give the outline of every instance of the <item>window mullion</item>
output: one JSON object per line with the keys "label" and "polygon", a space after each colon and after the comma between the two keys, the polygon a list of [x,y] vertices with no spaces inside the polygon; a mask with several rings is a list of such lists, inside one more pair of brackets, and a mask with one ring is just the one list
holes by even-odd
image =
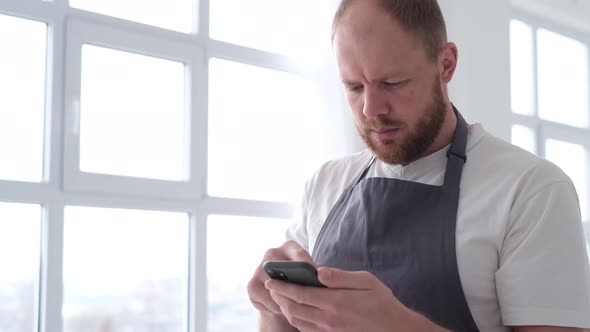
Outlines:
{"label": "window mullion", "polygon": [[189,296],[189,332],[207,331],[207,321],[208,301],[207,290],[208,286],[207,279],[207,215],[203,208],[191,212],[190,229],[190,252],[189,273],[190,277]]}
{"label": "window mullion", "polygon": [[292,217],[294,208],[291,204],[286,203],[263,201],[259,201],[227,198],[215,197],[207,197],[203,202],[203,208],[206,210],[207,214],[216,214],[242,216],[262,217],[271,218],[279,218],[288,219]]}
{"label": "window mullion", "polygon": [[61,157],[63,152],[63,147],[62,136],[63,130],[64,108],[65,56],[65,14],[67,7],[63,0],[55,0],[60,2],[55,5],[60,5],[60,18],[49,24],[48,28],[47,43],[47,58],[46,89],[44,139],[44,180],[48,182],[55,196],[59,196],[61,192],[62,172],[63,161]]}
{"label": "window mullion", "polygon": [[62,201],[57,197],[43,207],[43,211],[41,245],[41,272],[39,298],[39,323],[41,332],[59,331],[63,331],[62,311],[63,295],[63,216],[64,206]]}
{"label": "window mullion", "polygon": [[287,56],[273,53],[266,51],[260,50],[216,40],[210,39],[207,46],[209,56],[222,59],[265,68],[297,74],[303,75],[304,73],[298,69],[295,59],[291,58]]}
{"label": "window mullion", "polygon": [[[2,5],[0,8],[0,14],[4,14],[29,19],[48,22],[53,22],[63,17],[63,8],[56,3],[52,2],[36,0],[2,0]],[[57,0],[60,1],[68,1],[66,0]]]}
{"label": "window mullion", "polygon": [[198,18],[198,23],[197,21],[198,28],[197,30],[199,35],[203,36],[203,38],[207,39],[209,38],[210,14],[209,16],[210,11],[209,6],[209,0],[198,0],[197,12],[198,12],[196,16],[194,16]]}

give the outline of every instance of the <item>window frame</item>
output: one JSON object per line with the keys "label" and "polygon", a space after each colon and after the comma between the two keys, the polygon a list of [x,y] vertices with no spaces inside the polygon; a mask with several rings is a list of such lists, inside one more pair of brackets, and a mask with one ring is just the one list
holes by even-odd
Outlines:
{"label": "window frame", "polygon": [[[47,54],[43,180],[38,183],[0,180],[0,201],[39,204],[42,212],[40,265],[37,331],[63,331],[62,311],[62,286],[64,207],[79,206],[164,211],[187,213],[190,217],[189,268],[189,295],[188,331],[206,331],[208,306],[207,293],[207,216],[220,215],[289,219],[293,214],[294,206],[288,202],[250,200],[207,196],[207,178],[208,62],[212,57],[305,76],[313,76],[292,57],[211,39],[209,35],[209,0],[199,0],[195,6],[198,13],[195,17],[196,32],[192,34],[174,31],[69,7],[67,0],[3,0],[0,9],[0,14],[47,23]],[[71,125],[76,119],[71,101],[79,97],[80,79],[76,72],[80,67],[79,55],[81,44],[87,43],[179,61],[191,66],[189,95],[195,98],[191,108],[190,155],[190,181],[182,182],[132,178],[111,175],[81,174],[78,165],[79,136],[73,134]],[[330,84],[338,82],[335,77]]]}
{"label": "window frame", "polygon": [[[196,141],[191,135],[195,133],[202,133],[206,124],[198,119],[201,112],[193,110],[203,110],[202,99],[202,87],[208,83],[202,81],[203,73],[202,65],[204,52],[202,48],[188,43],[179,43],[162,37],[150,36],[134,31],[122,30],[105,25],[90,23],[75,17],[67,18],[66,77],[65,86],[66,105],[64,139],[67,144],[64,145],[64,190],[82,192],[89,191],[110,194],[121,194],[137,196],[158,197],[178,199],[194,199],[203,195],[204,187],[200,184],[203,165],[198,162],[204,148],[201,144],[190,144]],[[80,113],[79,104],[81,88],[81,53],[83,44],[88,44],[182,63],[185,67],[185,118],[189,120],[185,132],[190,136],[185,138],[190,148],[184,154],[189,157],[187,181],[170,181],[80,172],[79,161],[80,139],[79,127]]]}

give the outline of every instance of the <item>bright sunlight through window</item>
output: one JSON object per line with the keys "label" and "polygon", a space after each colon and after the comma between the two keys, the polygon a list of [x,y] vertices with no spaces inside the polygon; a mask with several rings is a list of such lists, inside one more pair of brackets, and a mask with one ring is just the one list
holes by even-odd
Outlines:
{"label": "bright sunlight through window", "polygon": [[0,154],[2,158],[0,165],[0,179],[35,182],[41,181],[43,174],[43,148],[46,68],[47,29],[44,23],[0,15],[0,89],[1,93],[0,102]]}

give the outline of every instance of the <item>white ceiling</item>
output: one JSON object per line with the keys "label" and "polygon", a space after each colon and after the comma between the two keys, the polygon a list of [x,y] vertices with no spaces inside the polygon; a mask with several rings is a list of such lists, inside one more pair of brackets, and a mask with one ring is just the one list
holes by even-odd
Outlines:
{"label": "white ceiling", "polygon": [[526,11],[555,21],[563,25],[567,25],[587,33],[590,33],[590,0],[512,0],[513,6],[523,11]]}

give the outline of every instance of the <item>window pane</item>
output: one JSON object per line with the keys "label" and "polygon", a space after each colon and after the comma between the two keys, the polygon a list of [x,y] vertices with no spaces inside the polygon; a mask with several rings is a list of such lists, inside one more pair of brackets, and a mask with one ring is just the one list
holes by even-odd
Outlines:
{"label": "window pane", "polygon": [[46,64],[46,25],[42,23],[8,16],[0,15],[0,89],[1,93],[0,102],[0,155],[3,159],[0,163],[0,179],[35,182],[41,181],[43,174],[43,148]]}
{"label": "window pane", "polygon": [[548,139],[546,143],[546,153],[547,159],[559,166],[573,181],[579,197],[582,214],[582,219],[588,221],[590,220],[589,202],[590,198],[590,193],[588,173],[590,169],[590,162],[586,151],[584,147],[580,145],[551,139]]}
{"label": "window pane", "polygon": [[210,34],[212,38],[253,48],[279,53],[294,55],[302,55],[305,51],[309,52],[330,46],[331,12],[330,1],[304,0],[251,0],[247,1],[239,0],[216,0],[210,2]]}
{"label": "window pane", "polygon": [[536,153],[536,142],[535,135],[534,131],[530,128],[525,126],[519,125],[512,125],[512,144],[520,147],[532,153]]}
{"label": "window pane", "polygon": [[539,114],[544,119],[574,126],[583,127],[588,127],[590,116],[589,93],[590,89],[589,85],[588,52],[586,46],[578,41],[540,28],[538,32],[538,66],[539,88]]}
{"label": "window pane", "polygon": [[533,50],[533,32],[530,26],[520,21],[512,20],[510,26],[511,72],[511,93],[512,111],[519,114],[534,115],[534,72],[533,59],[534,55]]}
{"label": "window pane", "polygon": [[189,230],[188,215],[181,213],[78,207],[66,207],[64,224],[64,299],[63,306],[64,332],[106,331],[187,331],[188,298]]}
{"label": "window pane", "polygon": [[37,322],[37,299],[39,279],[40,253],[40,232],[41,210],[40,205],[0,203],[0,266],[2,271],[0,275],[0,331],[7,332],[26,332],[36,330]]}
{"label": "window pane", "polygon": [[291,74],[212,58],[210,62],[209,115],[209,141],[208,176],[209,194],[215,196],[277,201],[295,201],[301,194],[304,182],[312,173],[321,161],[324,141],[320,139],[318,98],[310,82]]}
{"label": "window pane", "polygon": [[[254,332],[258,331],[257,326],[258,311],[253,307],[248,297],[246,287],[256,268],[261,263],[265,251],[271,248],[279,246],[285,241],[284,235],[287,224],[287,220],[213,215],[208,217],[207,232],[208,243],[207,248],[208,310],[208,332],[217,332],[233,331]],[[228,243],[234,249],[228,251]]]}
{"label": "window pane", "polygon": [[195,11],[196,0],[163,0],[155,1],[133,0],[68,0],[71,6],[77,8],[102,14],[164,28],[177,31],[189,33],[193,31],[193,18],[196,17]]}
{"label": "window pane", "polygon": [[180,63],[88,45],[83,45],[82,56],[81,108],[80,139],[80,170],[87,172],[170,180],[182,180],[186,178],[185,119],[184,65]]}

